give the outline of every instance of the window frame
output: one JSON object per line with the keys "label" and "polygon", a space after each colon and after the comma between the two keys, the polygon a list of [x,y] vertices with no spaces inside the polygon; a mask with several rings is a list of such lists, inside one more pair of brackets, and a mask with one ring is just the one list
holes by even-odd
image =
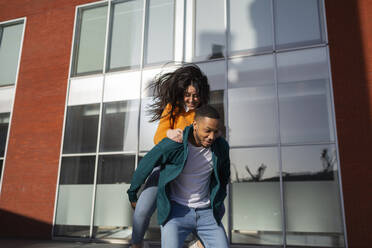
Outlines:
{"label": "window frame", "polygon": [[24,38],[26,29],[27,22],[27,18],[26,17],[22,17],[20,18],[4,21],[5,22],[0,22],[0,47],[2,41],[3,35],[3,31],[4,27],[21,24],[23,25],[22,29],[22,33],[21,37],[19,50],[17,67],[16,71],[16,75],[14,84],[0,85],[0,89],[11,89],[13,90],[12,94],[13,94],[10,107],[10,111],[8,112],[3,112],[5,113],[9,113],[9,120],[6,139],[4,152],[4,156],[0,158],[2,161],[2,165],[0,169],[0,192],[1,194],[2,188],[3,180],[6,163],[8,146],[10,135],[12,120],[14,104],[19,75],[19,71],[23,49]]}

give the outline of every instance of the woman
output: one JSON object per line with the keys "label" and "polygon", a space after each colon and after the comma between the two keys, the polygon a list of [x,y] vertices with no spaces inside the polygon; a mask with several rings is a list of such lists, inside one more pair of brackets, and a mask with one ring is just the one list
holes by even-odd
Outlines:
{"label": "woman", "polygon": [[[157,78],[149,87],[153,89],[155,94],[155,103],[149,106],[149,111],[152,115],[151,121],[155,121],[159,120],[159,124],[154,139],[155,145],[160,142],[163,138],[167,137],[177,142],[182,142],[182,134],[185,127],[192,124],[195,114],[195,109],[209,102],[209,86],[207,78],[196,65],[189,65],[177,69],[173,72],[164,74]],[[160,168],[157,166],[147,180],[145,187],[136,203],[131,205],[135,210],[133,220],[132,247],[135,248],[142,247],[142,243],[144,235],[148,227],[150,219],[156,208],[156,201],[158,177]]]}

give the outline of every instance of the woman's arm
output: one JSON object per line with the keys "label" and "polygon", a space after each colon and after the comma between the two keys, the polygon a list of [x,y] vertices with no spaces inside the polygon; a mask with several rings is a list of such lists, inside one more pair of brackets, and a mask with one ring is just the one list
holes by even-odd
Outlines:
{"label": "woman's arm", "polygon": [[171,109],[171,105],[169,104],[168,103],[162,114],[162,118],[160,120],[158,125],[157,130],[154,136],[154,141],[155,145],[159,143],[160,141],[166,137],[167,137],[176,142],[182,143],[182,138],[183,130],[178,128],[179,129],[172,129],[170,122],[169,113]]}
{"label": "woman's arm", "polygon": [[159,123],[156,132],[154,136],[154,143],[155,145],[159,143],[163,138],[167,137],[167,131],[171,128],[169,115],[168,114],[171,108],[170,104],[168,104],[163,111],[161,119],[160,118]]}

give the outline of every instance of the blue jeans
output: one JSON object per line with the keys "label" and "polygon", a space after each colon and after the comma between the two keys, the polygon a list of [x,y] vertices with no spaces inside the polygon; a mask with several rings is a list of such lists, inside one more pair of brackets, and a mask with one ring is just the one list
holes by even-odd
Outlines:
{"label": "blue jeans", "polygon": [[149,177],[145,184],[145,188],[142,192],[137,202],[133,217],[132,244],[141,244],[143,240],[144,236],[149,224],[149,222],[156,208],[156,200],[157,196],[158,184],[158,180],[160,171],[154,171]]}
{"label": "blue jeans", "polygon": [[182,248],[186,238],[190,233],[195,232],[206,248],[228,248],[228,243],[225,231],[222,225],[218,225],[213,215],[213,212],[211,208],[205,208],[199,209],[191,208],[172,202],[171,209],[171,213],[167,222],[161,228],[161,248]]}

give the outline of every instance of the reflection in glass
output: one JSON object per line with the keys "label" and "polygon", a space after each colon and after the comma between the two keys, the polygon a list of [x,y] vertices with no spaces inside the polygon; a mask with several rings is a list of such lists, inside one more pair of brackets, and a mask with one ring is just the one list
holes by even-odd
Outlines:
{"label": "reflection in glass", "polygon": [[157,63],[158,62],[172,61],[174,52],[174,15],[175,1],[171,0],[152,0],[148,2],[148,13],[146,25],[145,64]]}
{"label": "reflection in glass", "polygon": [[74,153],[95,152],[96,150],[98,128],[99,108],[99,104],[93,104],[89,105],[69,106],[67,112],[65,130],[63,150],[63,154],[70,153]]}
{"label": "reflection in glass", "polygon": [[134,171],[135,163],[135,155],[106,155],[99,157],[97,176],[96,201],[94,217],[94,231],[93,236],[96,238],[117,238],[130,239],[132,230],[133,229],[129,228],[132,224],[132,218],[133,212],[128,200],[124,194],[130,185],[130,181]]}
{"label": "reflection in glass", "polygon": [[276,20],[275,24],[276,30],[276,39],[277,47],[284,48],[292,47],[296,45],[307,45],[319,43],[323,42],[322,34],[322,30],[319,11],[320,7],[319,5],[321,1],[315,0],[282,0],[278,1],[273,1],[275,5],[275,12]]}
{"label": "reflection in glass", "polygon": [[226,69],[225,61],[212,61],[214,62],[200,63],[197,64],[203,73],[207,76],[211,91],[216,90],[226,89],[226,88],[225,67]]}
{"label": "reflection in glass", "polygon": [[0,157],[4,157],[5,153],[6,143],[7,138],[8,130],[9,123],[10,113],[0,113]]}
{"label": "reflection in glass", "polygon": [[336,149],[334,145],[315,145],[311,146],[282,147],[282,160],[284,188],[284,204],[286,215],[287,245],[294,245],[319,246],[326,247],[344,247],[342,221],[339,194],[339,185],[337,173],[337,164]]}
{"label": "reflection in glass", "polygon": [[220,117],[219,126],[220,124],[219,130],[221,131],[221,135],[226,138],[226,132],[225,119],[224,100],[224,90],[216,90],[210,92],[210,99],[209,104],[215,108],[218,112],[220,116]]}
{"label": "reflection in glass", "polygon": [[89,237],[93,189],[95,156],[87,156],[85,157],[66,157],[62,158],[61,167],[59,186],[58,199],[56,213],[56,217],[54,229],[54,235],[59,236],[82,237]]}
{"label": "reflection in glass", "polygon": [[[212,59],[224,57],[225,43],[224,11],[224,0],[196,0],[195,19],[195,27],[194,36],[195,47],[194,56],[198,58],[208,59]],[[211,11],[211,6],[213,6],[213,11]]]}
{"label": "reflection in glass", "polygon": [[105,103],[103,105],[103,111],[101,129],[100,150],[101,152],[116,151],[135,151],[137,147],[138,112],[139,102],[138,100],[127,100],[129,101],[124,101]]}
{"label": "reflection in glass", "polygon": [[107,6],[103,6],[101,7],[83,9],[80,13],[81,17],[80,30],[79,36],[76,41],[78,42],[75,46],[75,63],[76,69],[75,73],[77,74],[89,72],[102,72],[103,68],[104,53],[105,47],[106,28],[107,18]]}
{"label": "reflection in glass", "polygon": [[230,25],[230,32],[229,36],[230,42],[230,51],[235,52],[251,50],[272,50],[272,23],[271,0],[244,0],[242,1],[229,1],[230,7],[229,11]]}
{"label": "reflection in glass", "polygon": [[232,207],[232,243],[239,243],[267,245],[282,244],[282,226],[280,196],[278,155],[277,148],[271,147],[269,148],[235,149],[230,150],[231,167]]}
{"label": "reflection in glass", "polygon": [[229,137],[231,146],[241,146],[263,144],[273,144],[277,142],[277,119],[276,90],[274,82],[274,67],[272,55],[264,55],[266,56],[251,57],[235,59],[229,61],[229,69],[228,73],[229,83],[229,89],[228,93],[229,103]]}
{"label": "reflection in glass", "polygon": [[6,26],[0,26],[0,86],[6,85],[10,85],[15,84],[17,72],[19,56],[22,38],[23,28],[23,23],[17,24]]}
{"label": "reflection in glass", "polygon": [[306,142],[323,142],[334,141],[334,134],[332,120],[332,116],[327,59],[325,48],[311,49],[286,53],[281,53],[277,55],[278,69],[280,122],[281,140],[283,143]]}
{"label": "reflection in glass", "polygon": [[140,62],[141,45],[143,13],[143,0],[136,1],[130,0],[131,1],[118,2],[113,4],[112,11],[113,15],[109,55],[109,69],[138,66]]}

